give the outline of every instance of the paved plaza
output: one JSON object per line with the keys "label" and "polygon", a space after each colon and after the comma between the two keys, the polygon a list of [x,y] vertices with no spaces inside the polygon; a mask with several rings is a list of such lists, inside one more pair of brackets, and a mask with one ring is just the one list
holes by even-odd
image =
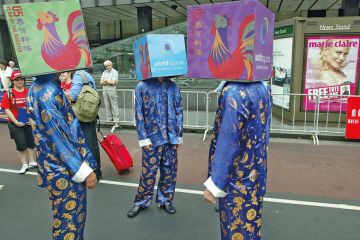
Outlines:
{"label": "paved plaza", "polygon": [[[321,146],[315,146],[311,140],[271,138],[269,152],[268,191],[264,206],[264,214],[263,235],[265,240],[357,240],[360,232],[358,226],[360,218],[360,178],[358,169],[360,169],[360,142],[331,142],[321,141]],[[127,218],[126,214],[133,202],[139,177],[141,151],[137,143],[137,136],[134,130],[115,131],[119,137],[123,139],[134,159],[134,168],[118,176],[105,152],[101,151],[104,178],[94,190],[88,192],[88,216],[85,231],[85,240],[101,239],[105,240],[120,239],[124,240],[143,239],[215,240],[220,238],[218,213],[214,212],[214,207],[204,201],[201,194],[203,189],[202,183],[206,178],[209,138],[202,142],[203,134],[185,133],[184,143],[179,152],[179,166],[177,190],[174,203],[177,209],[176,215],[168,215],[154,204],[150,209],[142,212],[134,219]],[[21,164],[17,157],[14,144],[10,141],[6,124],[0,124],[1,140],[0,171],[0,239],[23,240],[35,240],[50,239],[51,223],[51,212],[46,190],[37,187],[35,181],[35,171],[25,175],[16,174]],[[105,133],[110,131],[104,128]]]}

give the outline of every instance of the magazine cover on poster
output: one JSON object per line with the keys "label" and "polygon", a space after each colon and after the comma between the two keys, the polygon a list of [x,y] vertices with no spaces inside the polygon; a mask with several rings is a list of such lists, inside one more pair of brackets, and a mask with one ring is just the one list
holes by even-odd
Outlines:
{"label": "magazine cover on poster", "polygon": [[68,1],[46,2],[4,5],[4,12],[9,29],[19,66],[24,76],[31,76],[60,71],[87,68],[92,66],[91,56],[82,13],[79,1],[75,0]]}
{"label": "magazine cover on poster", "polygon": [[360,36],[311,36],[306,39],[306,66],[304,84],[304,94],[308,94],[311,96],[303,97],[302,110],[309,111],[315,110],[315,97],[310,95],[320,95],[320,101],[319,105],[320,111],[339,112],[346,112],[346,104],[348,95],[354,95],[356,92],[356,87],[358,76],[357,71],[359,51]]}
{"label": "magazine cover on poster", "polygon": [[293,38],[292,37],[288,38],[282,38],[274,40],[273,55],[273,75],[271,80],[272,86],[273,104],[283,108],[289,110],[290,106],[290,95],[291,90],[290,89],[292,74],[292,68],[291,70],[292,62]]}

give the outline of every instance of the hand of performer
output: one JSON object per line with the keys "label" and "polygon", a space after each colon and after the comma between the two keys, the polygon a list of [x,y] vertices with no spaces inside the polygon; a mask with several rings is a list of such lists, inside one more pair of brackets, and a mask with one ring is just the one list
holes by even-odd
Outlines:
{"label": "hand of performer", "polygon": [[148,151],[150,151],[152,148],[152,144],[148,145],[143,147],[143,148]]}
{"label": "hand of performer", "polygon": [[87,176],[85,180],[86,186],[86,187],[90,189],[94,188],[97,182],[97,178],[95,173],[93,172],[91,173]]}
{"label": "hand of performer", "polygon": [[209,202],[209,203],[216,204],[216,199],[212,193],[207,189],[206,189],[203,194],[205,200]]}

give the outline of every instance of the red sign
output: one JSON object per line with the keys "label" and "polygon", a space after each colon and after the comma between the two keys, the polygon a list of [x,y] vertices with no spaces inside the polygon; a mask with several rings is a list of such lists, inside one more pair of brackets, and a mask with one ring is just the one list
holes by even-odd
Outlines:
{"label": "red sign", "polygon": [[347,107],[346,127],[345,138],[348,139],[360,139],[360,97],[350,97],[348,98]]}

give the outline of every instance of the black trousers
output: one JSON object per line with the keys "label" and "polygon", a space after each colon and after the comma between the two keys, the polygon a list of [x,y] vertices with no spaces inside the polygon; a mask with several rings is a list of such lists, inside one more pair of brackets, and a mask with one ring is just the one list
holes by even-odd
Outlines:
{"label": "black trousers", "polygon": [[34,140],[32,130],[30,126],[28,125],[21,127],[16,126],[14,123],[10,122],[8,124],[11,140],[12,138],[15,142],[16,146],[16,150],[20,151],[24,151],[28,149],[28,148],[33,149],[35,148]]}
{"label": "black trousers", "polygon": [[95,172],[98,177],[102,175],[101,170],[100,155],[99,144],[97,138],[97,132],[96,134],[97,128],[97,119],[96,119],[92,122],[83,122],[79,121],[87,144],[88,144],[89,148],[95,159],[97,163],[98,167]]}

